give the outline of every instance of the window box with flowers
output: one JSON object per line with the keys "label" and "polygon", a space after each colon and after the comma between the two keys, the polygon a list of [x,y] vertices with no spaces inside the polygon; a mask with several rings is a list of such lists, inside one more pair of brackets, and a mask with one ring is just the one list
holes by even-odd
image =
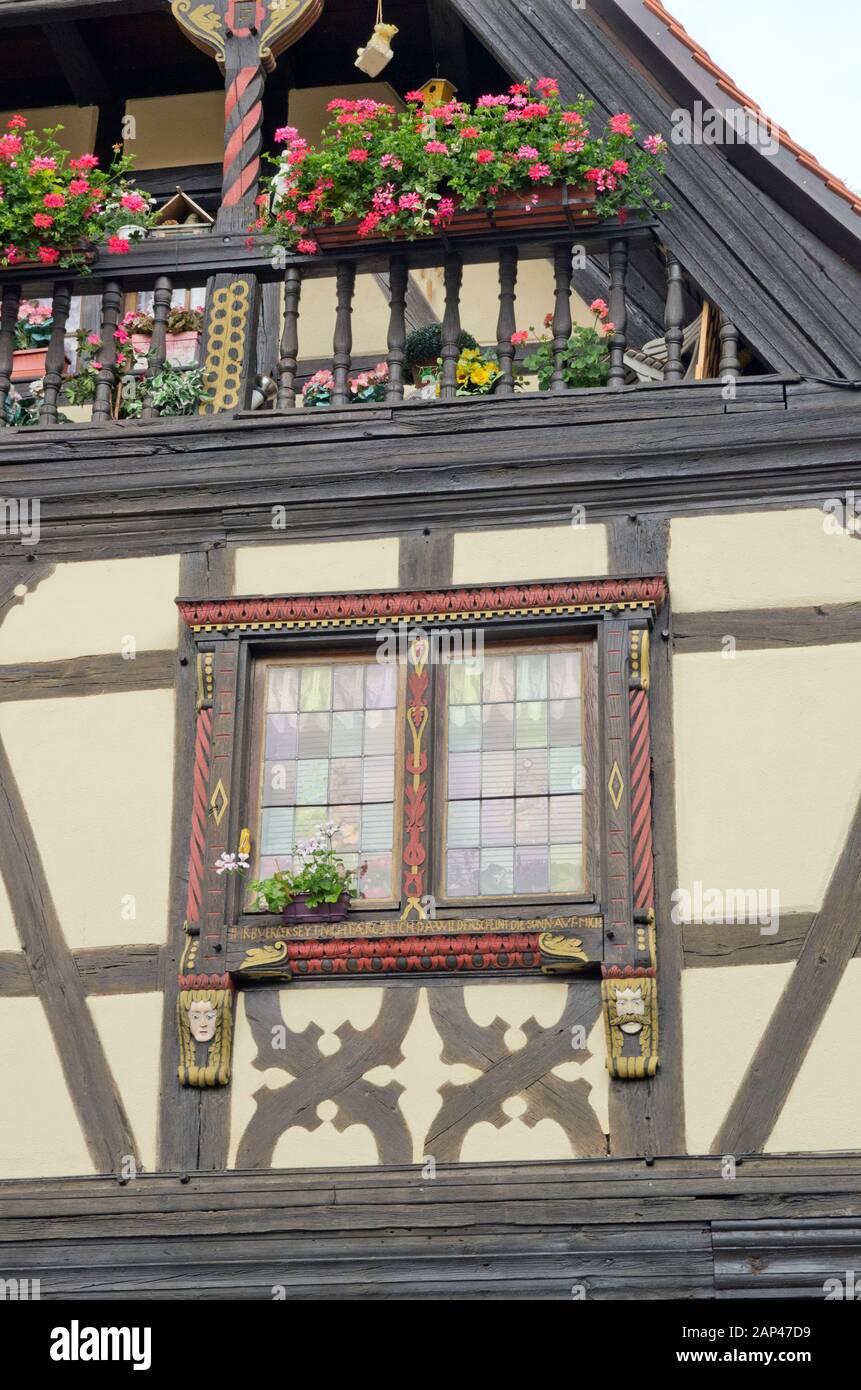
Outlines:
{"label": "window box with flowers", "polygon": [[41,378],[45,371],[47,353],[53,326],[52,312],[50,307],[22,299],[19,305],[15,336],[11,381],[27,381]]}
{"label": "window box with flowers", "polygon": [[370,238],[397,239],[476,234],[494,227],[552,229],[662,206],[653,182],[663,170],[664,140],[655,134],[640,142],[630,114],[618,113],[600,133],[591,129],[591,102],[562,103],[556,80],[545,77],[534,84],[515,84],[507,94],[482,96],[473,108],[455,100],[433,107],[420,92],[409,93],[406,113],[372,100],[337,98],[328,105],[333,118],[315,149],[291,126],[277,131],[276,139],[285,147],[259,201],[260,214],[248,231],[269,234],[299,253],[310,254]]}
{"label": "window box with flowers", "polygon": [[39,266],[85,270],[94,257],[95,247],[103,243],[110,254],[123,254],[129,250],[130,241],[118,233],[132,224],[145,230],[151,216],[152,199],[132,188],[127,177],[133,163],[131,156],[117,155],[107,172],[99,168],[99,160],[88,152],[75,159],[54,138],[61,126],[40,133],[28,127],[25,117],[16,114],[7,123],[6,132],[0,136],[0,269]]}

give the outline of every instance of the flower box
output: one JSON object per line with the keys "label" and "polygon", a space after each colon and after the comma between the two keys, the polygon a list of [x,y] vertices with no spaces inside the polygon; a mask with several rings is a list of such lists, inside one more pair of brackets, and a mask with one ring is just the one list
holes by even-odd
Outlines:
{"label": "flower box", "polygon": [[[594,208],[597,194],[595,188],[560,184],[500,193],[493,206],[483,202],[471,210],[458,209],[439,234],[450,238],[481,234],[491,230],[562,230],[598,220]],[[339,249],[365,241],[404,240],[404,233],[398,229],[395,234],[374,232],[365,237],[358,235],[359,220],[351,219],[338,224],[322,224],[313,229],[322,251]]]}
{"label": "flower box", "polygon": [[[196,362],[200,337],[200,331],[187,331],[182,333],[166,334],[166,358],[176,366],[191,366]],[[142,333],[132,333],[131,338],[131,345],[137,359],[144,357],[151,349],[151,335]]]}
{"label": "flower box", "polygon": [[[44,376],[48,349],[46,347],[21,349],[14,351],[11,381],[33,380]],[[64,358],[64,371],[69,365],[69,358]]]}
{"label": "flower box", "polygon": [[349,911],[351,899],[349,892],[344,892],[335,903],[323,903],[315,907],[310,907],[308,903],[308,895],[298,895],[282,912],[283,921],[288,925],[339,922],[345,920]]}

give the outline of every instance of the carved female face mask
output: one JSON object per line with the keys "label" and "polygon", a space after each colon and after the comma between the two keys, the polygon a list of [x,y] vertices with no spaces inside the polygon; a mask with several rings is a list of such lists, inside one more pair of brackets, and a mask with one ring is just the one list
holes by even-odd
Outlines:
{"label": "carved female face mask", "polygon": [[211,1041],[216,1033],[217,1009],[207,1000],[192,1001],[188,1009],[188,1015],[190,1031],[194,1039],[199,1042]]}

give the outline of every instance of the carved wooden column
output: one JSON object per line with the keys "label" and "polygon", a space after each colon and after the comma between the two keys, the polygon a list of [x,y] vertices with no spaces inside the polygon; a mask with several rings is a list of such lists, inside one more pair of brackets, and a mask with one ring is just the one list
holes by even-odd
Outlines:
{"label": "carved wooden column", "polygon": [[389,382],[386,399],[388,403],[395,403],[404,399],[404,373],[406,338],[406,299],[409,277],[409,262],[407,256],[393,255],[390,261],[389,278],[390,300],[390,319],[388,341]]}
{"label": "carved wooden column", "polygon": [[457,366],[460,355],[461,320],[460,313],[460,299],[463,277],[463,263],[459,253],[451,252],[445,256],[444,276],[445,290],[445,307],[442,331],[442,379],[439,397],[444,400],[454,400],[457,394]]}
{"label": "carved wooden column", "polygon": [[[195,0],[171,0],[174,17],[193,43],[216,60],[225,80],[225,117],[222,198],[215,233],[240,236],[255,217],[259,180],[263,114],[262,99],[266,76],[274,70],[277,56],[296,41],[318,20],[326,0],[212,0],[204,5]],[[209,399],[201,404],[200,414],[247,408],[254,385],[259,288],[256,275],[240,271],[232,276],[213,277],[208,284],[201,360]]]}
{"label": "carved wooden column", "polygon": [[611,242],[609,253],[610,282],[609,287],[609,302],[610,320],[614,325],[614,330],[610,338],[610,365],[608,385],[611,390],[624,388],[626,371],[624,359],[627,348],[627,321],[626,286],[629,254],[627,240],[618,239]]}
{"label": "carved wooden column", "polygon": [[47,352],[43,383],[44,387],[43,404],[40,420],[41,425],[57,424],[58,416],[57,402],[62,385],[65,362],[65,330],[71,304],[71,286],[67,284],[58,284],[54,289],[51,314],[53,323],[50,342]]}
{"label": "carved wooden column", "polygon": [[285,273],[285,301],[284,322],[278,366],[278,409],[288,409],[296,406],[296,380],[299,346],[298,327],[302,282],[301,271],[295,267],[288,267]]}
{"label": "carved wooden column", "polygon": [[511,396],[514,392],[514,368],[515,345],[511,340],[516,328],[515,308],[518,265],[518,251],[516,245],[503,245],[499,252],[500,309],[497,327],[497,350],[501,373],[496,389],[497,396]]}
{"label": "carved wooden column", "polygon": [[564,374],[564,357],[572,332],[572,320],[570,300],[572,277],[572,252],[570,243],[566,242],[556,246],[554,254],[554,267],[555,301],[552,325],[554,367],[551,386],[552,393],[562,393],[567,389]]}
{"label": "carved wooden column", "polygon": [[681,265],[671,251],[666,252],[667,275],[667,294],[665,312],[665,338],[667,349],[667,355],[664,370],[664,382],[678,382],[684,379],[684,368],[682,358],[682,351],[684,332],[684,312],[683,273]]}

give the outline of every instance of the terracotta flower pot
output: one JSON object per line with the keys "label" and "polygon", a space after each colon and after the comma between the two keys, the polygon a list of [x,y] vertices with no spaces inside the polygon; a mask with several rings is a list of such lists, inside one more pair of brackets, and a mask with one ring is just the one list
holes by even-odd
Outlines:
{"label": "terracotta flower pot", "polygon": [[345,920],[349,911],[351,898],[349,892],[344,892],[336,903],[324,903],[314,907],[308,906],[307,895],[300,895],[284,909],[282,914],[283,920],[287,925],[306,924],[333,923]]}
{"label": "terracotta flower pot", "polygon": [[[190,366],[196,363],[200,332],[192,330],[180,333],[166,335],[166,359],[176,366]],[[139,359],[151,350],[152,339],[150,334],[134,333],[130,336],[132,348]]]}
{"label": "terracotta flower pot", "polygon": [[[31,380],[43,377],[46,369],[47,347],[40,348],[19,349],[13,353],[13,365],[11,375],[11,381]],[[69,365],[69,358],[64,358],[64,371]]]}
{"label": "terracotta flower pot", "polygon": [[[501,193],[492,207],[483,203],[470,210],[457,210],[442,233],[449,238],[472,235],[495,229],[512,229],[549,230],[562,229],[597,220],[594,208],[596,193],[594,186],[582,187],[561,184]],[[341,248],[361,241],[404,240],[403,232],[398,231],[393,234],[375,232],[365,239],[358,236],[359,220],[349,220],[336,225],[324,224],[313,229],[322,251]]]}

